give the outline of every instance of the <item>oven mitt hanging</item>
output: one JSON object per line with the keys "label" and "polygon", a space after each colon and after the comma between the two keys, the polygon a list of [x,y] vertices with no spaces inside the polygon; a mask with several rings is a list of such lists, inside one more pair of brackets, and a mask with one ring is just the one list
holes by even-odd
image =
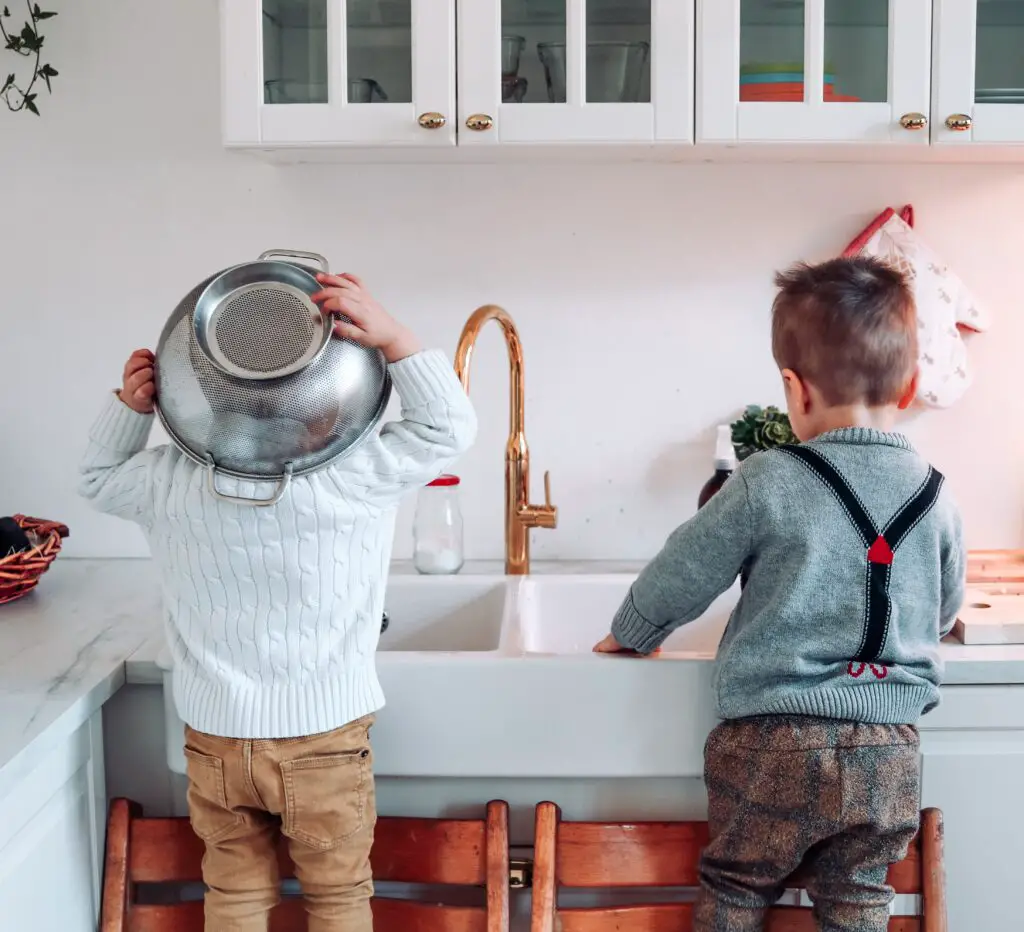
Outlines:
{"label": "oven mitt hanging", "polygon": [[989,314],[977,304],[962,282],[921,240],[913,228],[914,216],[912,207],[908,205],[898,214],[891,207],[879,215],[843,252],[843,256],[866,255],[882,259],[903,272],[911,281],[917,305],[919,342],[919,383],[917,397],[920,402],[931,407],[946,408],[958,401],[969,387],[972,379],[962,330],[981,332],[990,328]]}

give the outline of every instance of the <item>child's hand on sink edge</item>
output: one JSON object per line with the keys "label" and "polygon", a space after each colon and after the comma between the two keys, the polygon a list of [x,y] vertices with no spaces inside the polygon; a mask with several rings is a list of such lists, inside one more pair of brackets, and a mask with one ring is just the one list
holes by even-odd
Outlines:
{"label": "child's hand on sink edge", "polygon": [[593,647],[593,652],[603,654],[617,654],[627,656],[657,656],[661,651],[660,647],[656,649],[649,654],[640,654],[634,650],[623,646],[617,641],[613,635],[609,633],[597,644]]}

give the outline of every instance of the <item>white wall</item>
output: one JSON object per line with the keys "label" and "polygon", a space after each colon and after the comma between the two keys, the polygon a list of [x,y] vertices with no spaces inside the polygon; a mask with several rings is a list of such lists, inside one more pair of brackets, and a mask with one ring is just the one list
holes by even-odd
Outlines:
{"label": "white wall", "polygon": [[[48,24],[52,63],[62,73],[39,118],[0,112],[0,320],[0,514],[22,511],[65,520],[73,530],[66,552],[79,556],[144,554],[144,542],[128,525],[94,515],[75,497],[76,465],[89,425],[131,349],[153,343],[175,302],[206,274],[274,245],[320,250],[340,268],[358,272],[430,342],[452,352],[465,316],[484,301],[505,304],[521,326],[526,356],[528,434],[533,453],[535,497],[541,494],[540,473],[550,468],[561,528],[534,534],[535,556],[645,558],[688,513],[710,466],[714,427],[748,403],[781,400],[767,340],[772,271],[792,260],[832,255],[887,203],[914,202],[922,232],[995,311],[997,330],[972,342],[978,383],[954,411],[920,415],[908,429],[922,450],[947,474],[964,508],[971,546],[1024,546],[1024,326],[1020,281],[1024,218],[1024,169],[1011,167],[773,166],[710,165],[393,167],[272,167],[220,148],[216,8],[215,0],[109,0],[100,4],[55,3],[61,15]],[[472,388],[482,424],[478,446],[461,464],[470,556],[495,557],[502,553],[502,455],[507,412],[504,354],[496,329],[480,344]],[[397,534],[396,554],[409,553],[408,508]]]}

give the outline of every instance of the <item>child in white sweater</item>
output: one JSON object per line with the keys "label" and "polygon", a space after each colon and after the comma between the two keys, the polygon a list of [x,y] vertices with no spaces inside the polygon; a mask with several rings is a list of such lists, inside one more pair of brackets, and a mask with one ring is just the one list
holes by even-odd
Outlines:
{"label": "child in white sweater", "polygon": [[[276,506],[251,507],[218,500],[207,491],[205,471],[170,445],[144,450],[152,424],[155,398],[154,354],[137,350],[126,364],[121,391],[109,399],[93,429],[82,467],[81,493],[102,510],[141,525],[161,575],[174,668],[174,698],[187,730],[190,818],[205,843],[206,929],[218,932],[267,932],[269,911],[278,899],[276,838],[283,830],[304,892],[310,932],[371,932],[369,853],[375,814],[369,729],[384,700],[374,668],[396,509],[401,495],[436,478],[475,439],[475,413],[447,358],[439,351],[422,351],[413,334],[389,315],[354,276],[321,276],[316,302],[327,312],[343,313],[352,323],[336,323],[335,334],[383,351],[402,404],[402,420],[388,424],[336,464],[295,479]],[[265,498],[271,485],[221,478],[223,492]]]}

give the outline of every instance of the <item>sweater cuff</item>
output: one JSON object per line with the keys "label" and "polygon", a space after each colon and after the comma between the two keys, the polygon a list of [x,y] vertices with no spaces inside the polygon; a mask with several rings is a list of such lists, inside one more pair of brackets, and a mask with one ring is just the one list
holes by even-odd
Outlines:
{"label": "sweater cuff", "polygon": [[616,614],[611,629],[611,633],[620,645],[643,654],[650,654],[663,643],[669,633],[664,629],[651,624],[635,609],[631,590],[625,601]]}
{"label": "sweater cuff", "polygon": [[121,401],[116,392],[112,392],[101,414],[94,423],[90,433],[90,439],[95,443],[105,448],[121,453],[132,455],[145,448],[153,422],[153,415],[135,412]]}
{"label": "sweater cuff", "polygon": [[453,392],[461,395],[463,391],[452,365],[441,350],[424,350],[390,365],[388,369],[404,409],[422,406],[440,398],[451,397]]}

